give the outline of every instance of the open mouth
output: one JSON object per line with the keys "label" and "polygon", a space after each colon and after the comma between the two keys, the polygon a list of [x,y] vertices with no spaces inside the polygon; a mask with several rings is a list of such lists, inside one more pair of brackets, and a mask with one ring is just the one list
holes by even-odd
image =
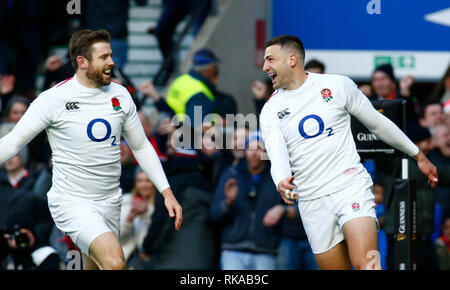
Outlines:
{"label": "open mouth", "polygon": [[276,82],[278,78],[277,79],[277,74],[274,72],[269,72],[268,74],[271,79],[272,79],[272,83],[275,83]]}
{"label": "open mouth", "polygon": [[107,69],[109,70],[105,70],[104,69],[103,74],[109,77],[111,77],[112,69]]}

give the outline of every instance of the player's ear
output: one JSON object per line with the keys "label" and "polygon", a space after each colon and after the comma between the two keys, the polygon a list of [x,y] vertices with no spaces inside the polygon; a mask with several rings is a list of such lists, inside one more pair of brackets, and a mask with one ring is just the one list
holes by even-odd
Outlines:
{"label": "player's ear", "polygon": [[76,59],[77,63],[79,68],[83,69],[87,69],[88,63],[87,59],[82,56],[77,56]]}
{"label": "player's ear", "polygon": [[291,67],[295,67],[297,64],[298,60],[298,56],[295,54],[291,54],[289,57],[289,66]]}

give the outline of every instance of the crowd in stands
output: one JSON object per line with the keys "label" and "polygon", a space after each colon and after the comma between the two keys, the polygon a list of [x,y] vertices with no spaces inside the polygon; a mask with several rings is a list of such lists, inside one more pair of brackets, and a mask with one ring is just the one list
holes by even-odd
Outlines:
{"label": "crowd in stands", "polygon": [[[134,98],[145,133],[158,154],[175,196],[183,208],[183,223],[180,231],[176,232],[164,205],[164,199],[139,166],[125,140],[120,142],[122,173],[120,181],[123,196],[120,237],[129,269],[222,269],[275,270],[318,269],[302,224],[297,205],[288,205],[283,202],[271,178],[269,161],[265,157],[264,143],[258,130],[248,125],[227,124],[227,115],[240,113],[235,97],[218,89],[220,57],[206,47],[194,53],[191,72],[176,77],[162,96],[150,80],[140,84],[131,84],[121,71],[127,60],[127,22],[128,1],[109,1],[107,8],[101,6],[101,1],[88,0],[91,7],[82,22],[83,27],[94,29],[105,28],[111,33],[116,65],[115,80],[125,86]],[[414,96],[416,82],[412,75],[397,80],[391,64],[383,64],[373,71],[370,84],[361,84],[360,89],[372,100],[405,100],[407,104],[407,135],[439,169],[439,186],[432,190],[412,159],[409,163],[410,177],[416,179],[418,269],[450,269],[450,66],[429,96]],[[78,249],[67,236],[55,227],[48,209],[46,195],[52,183],[51,151],[45,132],[41,134],[0,168],[0,269],[63,269],[68,261],[67,252]],[[75,73],[69,60],[48,54],[48,46],[67,42],[72,30],[67,19],[55,18],[55,23],[64,24],[50,30],[47,37],[37,37],[39,1],[0,1],[0,85],[1,109],[0,137],[6,135],[20,119],[39,92],[52,87]],[[361,160],[372,175],[378,221],[381,227],[378,237],[382,268],[394,269],[395,217],[394,207],[389,202],[395,190],[395,179],[401,176],[401,160]],[[163,1],[164,12],[156,28],[151,28],[166,54],[172,44],[167,38],[182,17],[193,12],[186,6],[182,14],[173,16],[173,1]],[[252,98],[256,117],[273,91],[269,78],[249,83],[253,96],[240,96]],[[311,73],[327,73],[325,63],[312,59],[304,68]],[[36,88],[36,73],[43,70],[45,78],[42,88]],[[219,136],[229,141],[230,146],[214,147]],[[14,15],[27,20],[19,26],[14,26]],[[212,114],[216,116],[209,122],[204,122],[204,117]],[[200,136],[199,142],[194,138],[188,140],[187,136]],[[11,41],[11,30],[17,36]],[[7,51],[15,51],[16,55],[10,56]],[[135,1],[141,6],[147,1]],[[200,25],[205,18],[201,12]],[[197,108],[202,108],[199,118]],[[194,0],[185,2],[196,5]],[[181,142],[187,146],[176,146]]]}

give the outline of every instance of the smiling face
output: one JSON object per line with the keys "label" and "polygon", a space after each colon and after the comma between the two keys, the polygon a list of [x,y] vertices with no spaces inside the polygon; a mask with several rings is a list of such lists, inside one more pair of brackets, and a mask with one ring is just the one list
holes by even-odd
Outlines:
{"label": "smiling face", "polygon": [[267,73],[272,80],[273,89],[286,88],[292,79],[292,73],[290,63],[290,56],[286,50],[282,49],[281,45],[274,45],[267,47],[265,51],[263,71]]}
{"label": "smiling face", "polygon": [[110,43],[104,42],[97,42],[92,45],[91,50],[92,51],[90,60],[86,59],[87,63],[86,77],[98,87],[103,86],[110,85],[111,81],[112,70],[114,66],[114,62],[112,59],[112,55],[113,53],[111,48]]}

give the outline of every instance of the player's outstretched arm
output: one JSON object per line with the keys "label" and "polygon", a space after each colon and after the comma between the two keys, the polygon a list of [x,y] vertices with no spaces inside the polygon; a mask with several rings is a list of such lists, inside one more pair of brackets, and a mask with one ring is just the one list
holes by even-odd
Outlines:
{"label": "player's outstretched arm", "polygon": [[39,101],[36,99],[22,117],[12,130],[6,135],[0,139],[0,165],[7,161],[15,155],[38,134],[48,126],[48,122],[42,118],[43,113],[38,114],[36,106]]}
{"label": "player's outstretched arm", "polygon": [[411,157],[412,157],[418,162],[418,166],[422,173],[426,175],[429,179],[428,183],[433,188],[435,187],[438,181],[437,169],[426,157],[419,149],[394,123],[374,108],[368,99],[356,86],[353,81],[345,77],[344,86],[347,98],[345,106],[348,112],[353,115],[381,140]]}

